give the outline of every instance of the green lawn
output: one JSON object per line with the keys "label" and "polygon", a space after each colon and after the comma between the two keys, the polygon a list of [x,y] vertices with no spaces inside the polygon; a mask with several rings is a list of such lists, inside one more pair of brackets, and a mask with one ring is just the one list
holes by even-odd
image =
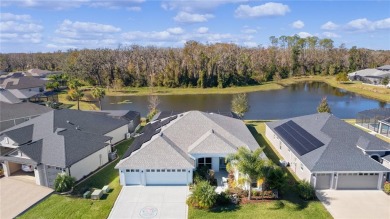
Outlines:
{"label": "green lawn", "polygon": [[[114,169],[114,168],[118,161],[113,162],[101,170],[96,174],[87,180],[80,184],[75,189],[75,193],[78,193],[86,188],[101,188],[105,185],[109,184],[112,189],[110,193],[101,200],[93,200],[80,198],[78,194],[70,197],[53,194],[44,200],[24,214],[19,218],[30,218],[35,219],[46,218],[50,219],[55,218],[62,218],[66,219],[71,218],[89,218],[100,219],[107,218],[121,189],[119,182],[119,177],[118,170]],[[133,140],[126,140],[116,146],[119,156],[122,156]]]}
{"label": "green lawn", "polygon": [[[266,218],[307,218],[311,219],[326,218],[333,218],[321,203],[317,200],[309,201],[307,202],[300,199],[295,191],[293,186],[296,181],[295,175],[288,171],[289,179],[289,185],[285,193],[280,201],[273,201],[255,204],[249,204],[241,205],[237,208],[232,207],[224,207],[207,210],[202,210],[189,207],[189,219],[202,218],[218,219],[219,218],[243,218],[247,219]],[[260,146],[264,147],[264,151],[269,159],[276,163],[280,160],[280,156],[273,148],[265,137],[265,125],[264,121],[247,121],[247,126],[258,142]]]}

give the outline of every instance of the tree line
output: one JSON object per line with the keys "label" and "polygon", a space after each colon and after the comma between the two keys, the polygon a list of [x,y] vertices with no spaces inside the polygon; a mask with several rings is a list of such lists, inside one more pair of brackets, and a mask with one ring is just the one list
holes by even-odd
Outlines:
{"label": "tree line", "polygon": [[105,86],[109,87],[126,86],[142,87],[147,86],[182,87],[222,87],[249,85],[296,76],[313,75],[334,75],[366,68],[373,68],[390,63],[390,51],[377,51],[354,47],[347,49],[343,44],[336,47],[331,39],[321,39],[316,37],[301,38],[297,36],[270,37],[270,46],[266,47],[248,48],[229,43],[204,44],[194,41],[187,42],[183,48],[161,48],[153,46],[121,46],[116,49],[89,49],[61,51],[50,53],[22,53],[0,54],[0,69],[10,72],[37,68],[48,70],[65,72],[72,78],[81,80],[91,85]]}

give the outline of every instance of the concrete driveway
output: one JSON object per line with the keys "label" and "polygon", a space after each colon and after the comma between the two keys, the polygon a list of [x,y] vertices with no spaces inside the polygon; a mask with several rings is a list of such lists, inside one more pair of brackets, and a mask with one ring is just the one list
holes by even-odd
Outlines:
{"label": "concrete driveway", "polygon": [[369,218],[382,219],[390,219],[390,196],[386,195],[383,191],[375,190],[318,190],[316,193],[318,198],[332,215],[336,219],[347,219],[351,218],[355,219],[360,218],[365,219]]}
{"label": "concrete driveway", "polygon": [[185,202],[189,192],[188,186],[124,186],[119,195],[109,216],[109,218],[114,219],[130,218],[137,219],[145,218],[152,219],[184,219],[188,217],[188,207]]}
{"label": "concrete driveway", "polygon": [[0,218],[5,219],[13,218],[33,205],[54,191],[49,188],[41,186],[36,185],[34,181],[26,179],[19,177],[4,177],[0,179]]}

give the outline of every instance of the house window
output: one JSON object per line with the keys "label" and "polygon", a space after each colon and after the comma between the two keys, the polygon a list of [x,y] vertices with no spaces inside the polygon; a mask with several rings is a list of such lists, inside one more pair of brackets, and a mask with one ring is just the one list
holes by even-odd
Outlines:
{"label": "house window", "polygon": [[171,172],[171,170],[169,169],[167,169],[167,172]]}
{"label": "house window", "polygon": [[146,172],[150,172],[150,169],[147,169]]}
{"label": "house window", "polygon": [[172,169],[172,172],[176,172],[176,170],[174,169]]}
{"label": "house window", "polygon": [[212,159],[211,157],[208,157],[204,158],[198,158],[198,167],[207,166],[210,170],[212,167]]}
{"label": "house window", "polygon": [[135,172],[139,172],[139,169],[136,169]]}
{"label": "house window", "polygon": [[134,169],[131,169],[131,172],[134,172]]}
{"label": "house window", "polygon": [[126,169],[126,172],[130,172],[130,170],[128,169]]}
{"label": "house window", "polygon": [[151,172],[155,172],[155,169],[152,169]]}
{"label": "house window", "polygon": [[303,163],[301,163],[300,166],[301,171],[305,170],[304,169]]}
{"label": "house window", "polygon": [[182,168],[182,172],[185,172],[187,170],[183,169]]}
{"label": "house window", "polygon": [[181,169],[177,169],[177,172],[181,172]]}
{"label": "house window", "polygon": [[162,169],[161,172],[165,172],[165,169]]}
{"label": "house window", "polygon": [[158,172],[160,172],[160,169],[155,170]]}

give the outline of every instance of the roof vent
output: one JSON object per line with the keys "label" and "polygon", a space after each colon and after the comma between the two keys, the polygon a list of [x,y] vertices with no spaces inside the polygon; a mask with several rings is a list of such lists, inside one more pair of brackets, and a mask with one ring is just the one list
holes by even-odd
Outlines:
{"label": "roof vent", "polygon": [[80,130],[80,127],[78,126],[77,125],[75,129],[77,130]]}
{"label": "roof vent", "polygon": [[163,133],[160,133],[160,136],[163,136]]}
{"label": "roof vent", "polygon": [[214,133],[214,130],[212,129],[211,128],[210,133]]}

